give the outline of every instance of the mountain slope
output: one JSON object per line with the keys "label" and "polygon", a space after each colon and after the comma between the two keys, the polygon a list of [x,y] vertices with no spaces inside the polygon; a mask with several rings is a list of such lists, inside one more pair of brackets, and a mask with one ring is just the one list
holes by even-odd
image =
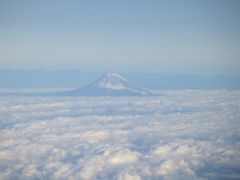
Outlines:
{"label": "mountain slope", "polygon": [[91,84],[82,88],[70,91],[65,93],[65,95],[77,96],[144,96],[153,95],[151,92],[143,88],[133,84],[127,81],[126,79],[119,75],[115,73],[107,73]]}

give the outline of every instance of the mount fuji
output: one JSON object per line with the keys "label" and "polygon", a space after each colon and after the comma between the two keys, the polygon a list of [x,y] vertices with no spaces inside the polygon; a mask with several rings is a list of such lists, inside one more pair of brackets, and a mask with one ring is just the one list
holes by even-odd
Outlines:
{"label": "mount fuji", "polygon": [[147,96],[154,95],[153,93],[146,89],[131,83],[127,80],[121,76],[116,73],[107,73],[94,82],[82,88],[80,88],[70,91],[63,93],[64,95],[75,96]]}

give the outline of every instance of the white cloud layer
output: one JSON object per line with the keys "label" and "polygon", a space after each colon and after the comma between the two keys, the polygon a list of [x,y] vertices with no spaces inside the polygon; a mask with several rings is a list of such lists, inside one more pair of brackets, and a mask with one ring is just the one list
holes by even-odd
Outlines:
{"label": "white cloud layer", "polygon": [[186,90],[184,91],[168,91],[157,97],[97,97],[93,98],[83,97],[18,97],[10,96],[0,98],[0,179],[108,179],[129,180],[154,179],[240,179],[240,156],[239,152],[240,146],[240,91],[196,91]]}

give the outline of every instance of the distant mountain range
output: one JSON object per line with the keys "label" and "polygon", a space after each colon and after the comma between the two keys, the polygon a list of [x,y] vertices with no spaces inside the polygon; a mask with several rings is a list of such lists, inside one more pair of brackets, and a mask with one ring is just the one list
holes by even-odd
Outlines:
{"label": "distant mountain range", "polygon": [[127,80],[118,74],[116,73],[107,73],[94,82],[82,88],[79,88],[71,91],[60,93],[60,95],[79,96],[145,96],[154,95],[151,91],[131,83]]}
{"label": "distant mountain range", "polygon": [[[103,72],[88,71],[74,70],[55,70],[57,71],[49,70],[0,70],[0,88],[65,88],[71,88],[82,87],[90,82],[94,81],[101,76]],[[141,84],[144,88],[159,90],[188,89],[240,89],[240,75],[231,76],[223,75],[210,76],[196,75],[171,74],[151,73],[141,73],[131,72],[127,73],[121,72],[129,81],[137,84]]]}

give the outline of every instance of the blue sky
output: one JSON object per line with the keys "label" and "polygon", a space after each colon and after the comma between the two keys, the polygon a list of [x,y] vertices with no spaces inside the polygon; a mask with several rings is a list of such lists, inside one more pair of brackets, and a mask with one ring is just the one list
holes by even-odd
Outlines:
{"label": "blue sky", "polygon": [[157,1],[152,0],[110,1],[105,0],[101,1],[50,1],[10,0],[6,1],[0,0],[0,69],[40,69],[44,70],[77,69],[91,71],[144,72],[154,72],[161,73],[213,75],[218,74],[231,75],[240,73],[240,2],[232,0],[221,1],[217,0],[207,1]]}

